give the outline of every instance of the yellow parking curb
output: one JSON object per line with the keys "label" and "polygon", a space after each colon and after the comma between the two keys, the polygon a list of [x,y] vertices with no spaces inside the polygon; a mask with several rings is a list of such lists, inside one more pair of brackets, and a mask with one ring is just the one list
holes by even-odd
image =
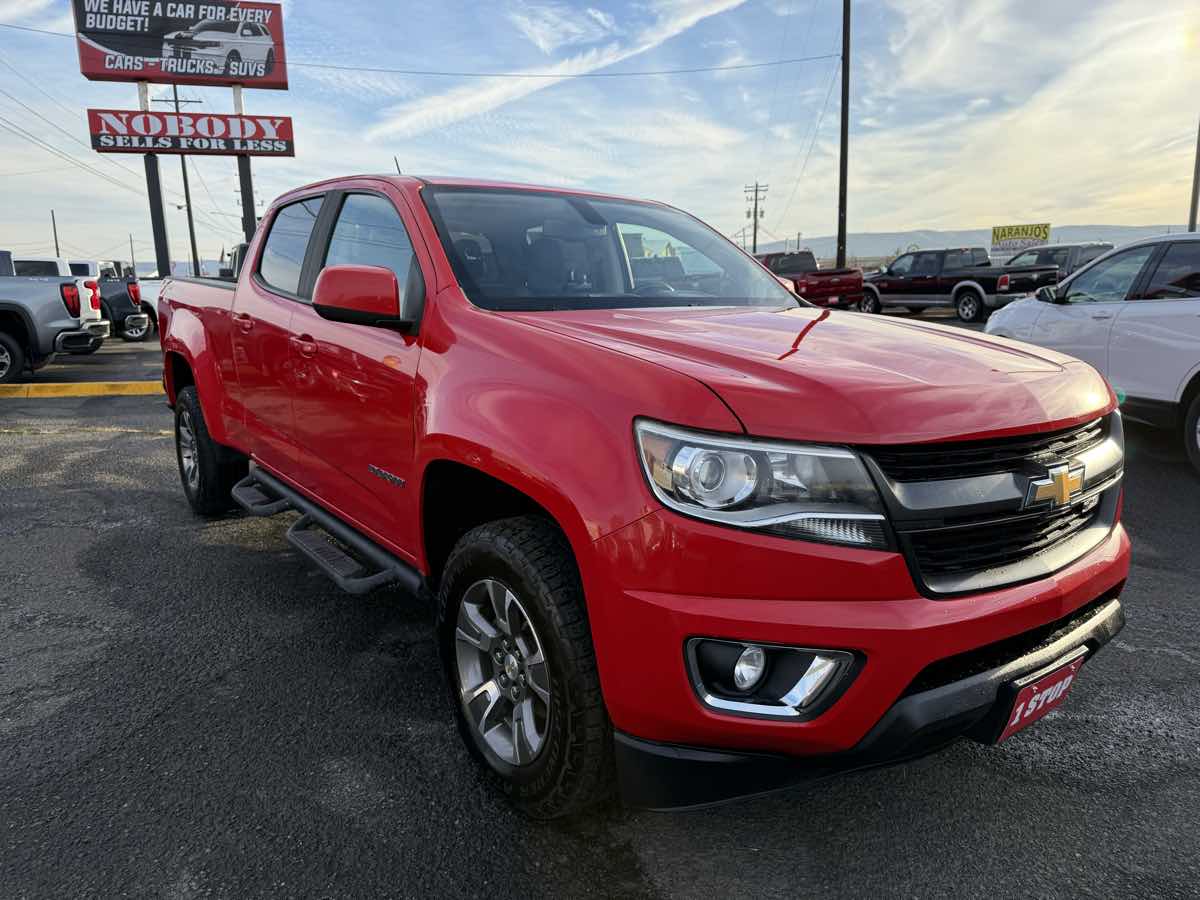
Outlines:
{"label": "yellow parking curb", "polygon": [[121,382],[45,383],[0,385],[0,398],[20,398],[25,399],[92,396],[126,396],[159,395],[164,393],[161,383],[154,381],[125,381]]}

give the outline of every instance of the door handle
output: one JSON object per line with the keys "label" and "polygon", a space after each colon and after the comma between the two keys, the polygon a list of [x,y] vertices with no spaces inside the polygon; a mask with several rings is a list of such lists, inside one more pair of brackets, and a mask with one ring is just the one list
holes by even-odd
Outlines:
{"label": "door handle", "polygon": [[1090,316],[1095,320],[1105,320],[1113,318],[1113,315],[1110,313],[1094,313]]}
{"label": "door handle", "polygon": [[312,358],[317,355],[318,347],[317,343],[308,335],[292,336],[289,340],[296,348],[298,353],[305,358]]}
{"label": "door handle", "polygon": [[233,318],[237,326],[242,332],[247,333],[253,329],[253,320],[250,315],[243,313],[234,313]]}

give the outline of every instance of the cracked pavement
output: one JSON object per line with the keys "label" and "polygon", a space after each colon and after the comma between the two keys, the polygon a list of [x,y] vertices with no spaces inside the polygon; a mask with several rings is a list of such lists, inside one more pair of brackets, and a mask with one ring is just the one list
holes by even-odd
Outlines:
{"label": "cracked pavement", "polygon": [[1085,666],[1068,702],[1039,725],[997,749],[965,743],[914,763],[703,812],[655,814],[610,809],[570,824],[533,825],[512,812],[476,769],[459,740],[437,666],[428,609],[397,593],[344,597],[289,549],[282,535],[288,521],[231,517],[207,523],[191,516],[178,485],[168,413],[159,397],[0,402],[0,897],[478,896],[953,896],[1195,896],[1200,879],[1200,704],[1195,700],[1200,673],[1200,486],[1171,437],[1130,425],[1125,517],[1136,549],[1126,596],[1129,625],[1110,647]]}

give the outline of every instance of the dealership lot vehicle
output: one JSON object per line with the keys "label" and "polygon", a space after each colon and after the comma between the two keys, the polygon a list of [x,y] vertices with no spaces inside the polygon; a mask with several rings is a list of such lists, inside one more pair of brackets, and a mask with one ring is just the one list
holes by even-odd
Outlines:
{"label": "dealership lot vehicle", "polygon": [[[1076,896],[1088,884],[1094,896],[1187,897],[1200,874],[1200,846],[1188,839],[1200,804],[1200,711],[1192,700],[1200,668],[1193,637],[1200,627],[1200,589],[1193,564],[1200,491],[1179,491],[1190,471],[1176,440],[1131,422],[1124,516],[1137,543],[1124,601],[1131,617],[1125,632],[1084,666],[1059,710],[992,750],[967,741],[912,763],[696,813],[600,813],[561,825],[527,822],[493,793],[459,740],[451,704],[442,694],[432,612],[398,591],[348,597],[283,548],[289,518],[224,517],[197,527],[179,488],[169,412],[157,397],[75,399],[0,401],[0,570],[6,575],[0,619],[4,641],[0,785],[0,885],[13,897],[164,896],[186,882],[191,893],[251,898],[283,893],[355,898],[396,894],[400,884],[441,896],[503,895],[514,884],[528,897],[777,897],[794,895],[797,883],[812,897],[919,896]],[[898,820],[938,851],[920,854],[896,832]],[[147,345],[112,342],[101,353],[145,355]],[[95,463],[86,473],[67,463],[82,453]],[[487,866],[461,865],[471,855],[487,857]],[[738,852],[718,852],[749,832]]]}
{"label": "dealership lot vehicle", "polygon": [[1013,298],[1057,281],[1057,266],[993,266],[984,248],[959,248],[944,250],[926,250],[903,254],[882,269],[864,277],[863,312],[876,313],[889,306],[915,310],[936,307],[954,307],[961,322],[983,321],[990,310],[1003,306]]}
{"label": "dealership lot vehicle", "polygon": [[1004,262],[1006,267],[1044,266],[1053,265],[1057,267],[1059,280],[1062,280],[1096,258],[1113,249],[1113,243],[1094,241],[1075,244],[1047,244],[1022,251]]}
{"label": "dealership lot vehicle", "polygon": [[1128,416],[1182,434],[1191,463],[1200,471],[1200,237],[1194,234],[1163,235],[1126,245],[1103,256],[1054,288],[1045,288],[1002,311],[988,322],[987,332],[1053,348],[1086,361],[1103,373],[1122,397],[1122,409]]}
{"label": "dealership lot vehicle", "polygon": [[775,275],[790,282],[793,291],[815,305],[825,307],[855,309],[861,304],[863,276],[862,269],[849,268],[822,270],[812,251],[803,250],[794,252],[760,254],[755,257]]}
{"label": "dealership lot vehicle", "polygon": [[230,19],[206,19],[184,30],[169,33],[163,38],[163,60],[184,60],[215,63],[224,74],[231,77],[243,76],[261,78],[268,76],[273,72],[275,64],[274,40],[264,24]]}
{"label": "dealership lot vehicle", "polygon": [[[68,270],[68,274],[0,276],[0,385],[19,379],[27,369],[36,371],[48,364],[56,353],[89,350],[96,342],[108,336],[108,322],[90,314],[99,312],[99,293],[93,288],[86,288],[87,296],[81,296],[80,286]],[[37,265],[20,265],[15,271],[42,271]],[[85,321],[81,317],[85,304],[89,310],[89,318]]]}
{"label": "dealership lot vehicle", "polygon": [[119,336],[126,341],[143,341],[152,332],[149,315],[143,310],[139,284],[135,273],[119,261],[70,261],[70,269],[75,276],[95,281],[100,293],[102,317],[110,322],[111,333]]}
{"label": "dealership lot vehicle", "polygon": [[[288,540],[344,589],[357,594],[390,583],[436,589],[445,669],[466,743],[525,811],[546,818],[574,812],[609,795],[614,767],[627,797],[652,807],[707,802],[929,751],[964,733],[986,742],[1002,736],[1024,678],[1092,654],[1120,630],[1130,546],[1120,523],[1123,429],[1111,390],[1087,364],[935,326],[815,309],[798,301],[725,239],[670,206],[579,193],[449,180],[362,176],[312,184],[278,200],[256,235],[238,283],[178,279],[164,285],[158,310],[183,492],[198,514],[221,514],[236,502],[257,516],[299,511]],[[686,264],[682,276],[639,264],[666,245]]]}
{"label": "dealership lot vehicle", "polygon": [[80,295],[80,308],[79,317],[81,327],[90,331],[96,336],[87,347],[66,351],[74,353],[88,353],[95,352],[111,332],[111,324],[104,310],[98,280],[73,269],[65,258],[58,257],[14,259],[13,264],[17,277],[74,277]]}

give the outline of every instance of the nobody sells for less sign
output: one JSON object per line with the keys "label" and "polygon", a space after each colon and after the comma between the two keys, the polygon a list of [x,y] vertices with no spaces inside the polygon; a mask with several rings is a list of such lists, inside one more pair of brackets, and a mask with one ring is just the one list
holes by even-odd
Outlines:
{"label": "nobody sells for less sign", "polygon": [[259,115],[234,115],[88,109],[88,120],[92,146],[97,152],[121,153],[232,154],[267,156],[295,156],[292,122],[290,117]]}

